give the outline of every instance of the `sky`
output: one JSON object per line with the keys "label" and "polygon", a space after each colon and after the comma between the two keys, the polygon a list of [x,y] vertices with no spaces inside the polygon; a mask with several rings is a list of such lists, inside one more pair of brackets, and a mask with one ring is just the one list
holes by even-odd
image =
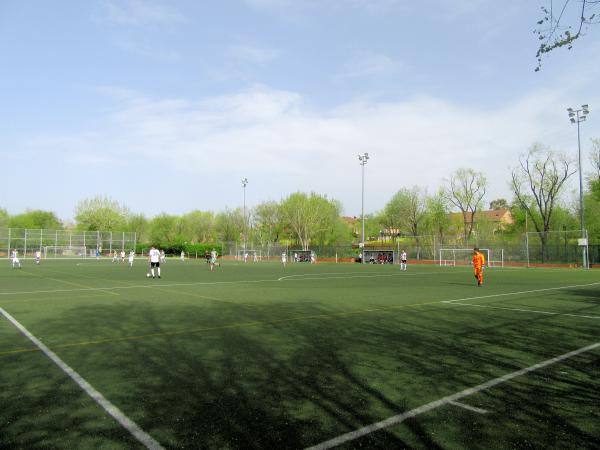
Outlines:
{"label": "sky", "polygon": [[[369,152],[370,158],[365,168],[365,214],[380,211],[398,189],[419,185],[434,194],[457,168],[466,167],[483,172],[489,182],[485,201],[512,197],[507,181],[520,156],[536,142],[577,157],[577,129],[569,123],[566,108],[589,103],[590,115],[581,128],[584,171],[589,169],[590,138],[600,138],[600,63],[600,24],[569,50],[561,49],[544,58],[542,70],[535,72],[538,41],[533,32],[546,0],[271,0],[87,0],[28,1],[0,0],[0,156],[3,186],[0,207],[15,215],[29,209],[53,210],[62,220],[71,221],[78,201],[99,195],[108,196],[134,211],[151,217],[160,213],[181,214],[197,209],[217,211],[243,206],[242,178],[247,178],[246,198],[248,207],[297,192],[317,192],[342,202],[344,215],[361,215],[361,169],[357,155]],[[568,187],[575,192],[577,179]]]}

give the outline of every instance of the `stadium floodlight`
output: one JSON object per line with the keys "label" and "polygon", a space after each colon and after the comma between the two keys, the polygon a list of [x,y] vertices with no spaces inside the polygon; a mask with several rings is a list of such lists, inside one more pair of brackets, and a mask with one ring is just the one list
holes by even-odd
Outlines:
{"label": "stadium floodlight", "polygon": [[365,236],[365,232],[364,209],[364,172],[365,166],[370,157],[368,153],[365,152],[363,155],[358,155],[358,158],[362,167],[362,182],[361,199],[362,197],[361,206],[362,230],[362,239],[361,241],[364,249]]}
{"label": "stadium floodlight", "polygon": [[[582,242],[585,242],[586,238],[584,214],[583,197],[582,167],[581,160],[580,128],[580,123],[585,121],[589,112],[589,104],[585,104],[579,109],[568,108],[567,111],[568,111],[571,123],[577,124],[578,157],[579,187],[580,224],[582,236]],[[587,245],[582,245],[582,250],[583,268],[589,268],[588,251]]]}
{"label": "stadium floodlight", "polygon": [[243,189],[243,219],[244,223],[243,234],[243,244],[244,256],[246,252],[246,236],[247,232],[246,219],[246,187],[248,184],[248,179],[244,177],[241,181]]}

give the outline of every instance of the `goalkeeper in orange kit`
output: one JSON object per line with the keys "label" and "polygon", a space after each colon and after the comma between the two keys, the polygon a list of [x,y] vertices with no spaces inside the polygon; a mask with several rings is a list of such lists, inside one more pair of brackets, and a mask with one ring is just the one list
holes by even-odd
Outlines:
{"label": "goalkeeper in orange kit", "polygon": [[480,252],[478,248],[474,248],[473,256],[472,258],[472,262],[474,270],[474,275],[477,280],[479,286],[483,285],[483,268],[485,264],[485,259],[484,255]]}

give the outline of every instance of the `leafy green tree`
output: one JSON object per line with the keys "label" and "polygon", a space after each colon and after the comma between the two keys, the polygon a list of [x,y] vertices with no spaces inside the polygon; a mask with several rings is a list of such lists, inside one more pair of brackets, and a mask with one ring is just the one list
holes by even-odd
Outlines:
{"label": "leafy green tree", "polygon": [[63,225],[54,212],[38,210],[32,210],[10,217],[7,222],[8,227],[15,228],[42,229],[62,229]]}
{"label": "leafy green tree", "polygon": [[427,197],[425,201],[425,221],[426,227],[430,230],[432,234],[436,235],[440,243],[444,242],[447,233],[450,227],[450,209],[448,200],[442,188],[437,194]]}
{"label": "leafy green tree", "polygon": [[242,208],[237,208],[233,210],[226,209],[225,211],[218,214],[215,219],[215,227],[218,238],[224,242],[237,242],[241,241],[242,234],[244,230],[244,214]]}
{"label": "leafy green tree", "polygon": [[148,219],[142,214],[131,214],[127,219],[126,228],[123,230],[136,233],[136,238],[138,242],[147,242],[149,238],[150,224]]}
{"label": "leafy green tree", "polygon": [[506,199],[502,198],[501,198],[490,201],[490,207],[489,205],[490,210],[507,209],[509,208],[509,205]]}
{"label": "leafy green tree", "polygon": [[4,228],[8,227],[9,214],[8,213],[5,209],[1,208],[0,209],[0,228]]}
{"label": "leafy green tree", "polygon": [[213,213],[209,211],[205,211],[195,210],[183,215],[180,220],[182,230],[182,234],[188,242],[195,243],[199,243],[214,242],[216,236],[215,223],[215,217]]}
{"label": "leafy green tree", "polygon": [[256,206],[253,213],[255,220],[255,235],[261,244],[273,243],[278,241],[283,230],[283,225],[282,221],[280,203],[273,201],[266,201]]}
{"label": "leafy green tree", "polygon": [[308,250],[312,242],[317,238],[323,242],[323,233],[331,229],[335,222],[340,217],[341,207],[339,202],[329,199],[325,196],[314,193],[309,194],[297,192],[282,201],[281,206],[281,214],[285,225],[290,231],[292,237],[297,240],[304,250]]}
{"label": "leafy green tree", "polygon": [[415,239],[417,250],[417,257],[419,257],[421,227],[425,217],[425,192],[416,185],[412,188],[403,188],[394,194],[383,210],[384,216],[389,224],[395,224],[397,229],[401,232],[413,236]]}
{"label": "leafy green tree", "polygon": [[162,213],[150,220],[150,242],[154,245],[164,247],[171,248],[184,242],[184,239],[181,233],[180,220],[178,216]]}
{"label": "leafy green tree", "polygon": [[75,218],[78,229],[88,231],[123,231],[126,227],[128,218],[130,213],[128,208],[107,196],[97,196],[90,199],[85,199],[79,202],[75,210]]}

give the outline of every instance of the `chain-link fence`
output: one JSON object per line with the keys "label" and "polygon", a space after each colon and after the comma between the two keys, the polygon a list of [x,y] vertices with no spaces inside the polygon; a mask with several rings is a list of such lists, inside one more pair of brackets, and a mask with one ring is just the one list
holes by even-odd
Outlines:
{"label": "chain-link fence", "polygon": [[36,229],[0,228],[0,256],[8,257],[13,249],[25,257],[32,257],[39,250],[44,258],[73,257],[87,257],[99,255],[106,255],[115,251],[128,251],[136,249],[136,233],[132,232],[59,230]]}
{"label": "chain-link fence", "polygon": [[[492,266],[513,265],[531,266],[541,264],[552,264],[575,267],[583,265],[583,248],[580,241],[582,234],[580,230],[562,230],[543,233],[530,232],[519,235],[509,235],[499,234],[487,239],[478,239],[475,235],[466,242],[460,237],[453,237],[430,235],[416,236],[399,236],[387,241],[367,242],[363,248],[367,251],[393,252],[396,256],[405,250],[410,260],[434,263],[440,263],[440,252],[449,249],[469,250],[477,247],[486,249]],[[263,244],[250,242],[221,243],[223,255],[227,258],[241,260],[246,253],[248,261],[280,260],[282,252],[286,254],[293,262],[293,254],[301,248],[299,245]],[[363,251],[357,244],[349,245],[331,246],[314,245],[310,247],[320,261],[359,261]],[[600,265],[600,243],[588,244],[589,265]]]}

